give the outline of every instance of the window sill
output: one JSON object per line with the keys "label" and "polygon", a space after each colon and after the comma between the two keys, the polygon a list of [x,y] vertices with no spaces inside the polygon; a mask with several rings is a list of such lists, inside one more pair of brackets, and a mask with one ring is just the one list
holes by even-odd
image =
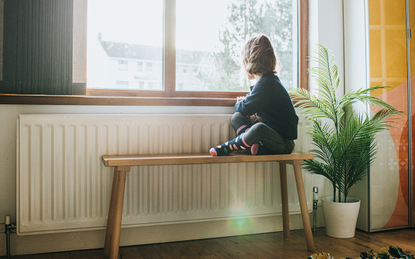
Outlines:
{"label": "window sill", "polygon": [[236,98],[206,98],[184,97],[119,97],[71,95],[48,95],[16,94],[0,94],[0,104],[15,104],[38,105],[91,105],[114,106],[235,106]]}

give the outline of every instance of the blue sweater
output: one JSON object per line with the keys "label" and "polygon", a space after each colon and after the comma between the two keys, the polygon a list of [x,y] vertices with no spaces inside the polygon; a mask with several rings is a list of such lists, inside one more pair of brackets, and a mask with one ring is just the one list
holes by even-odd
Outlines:
{"label": "blue sweater", "polygon": [[244,100],[236,102],[235,107],[236,111],[246,115],[252,115],[256,113],[259,116],[264,119],[264,123],[273,129],[284,138],[290,140],[297,139],[297,133],[298,117],[296,113],[291,99],[287,91],[281,83],[277,75],[276,75],[271,72],[262,76],[255,85],[251,87],[251,91]]}

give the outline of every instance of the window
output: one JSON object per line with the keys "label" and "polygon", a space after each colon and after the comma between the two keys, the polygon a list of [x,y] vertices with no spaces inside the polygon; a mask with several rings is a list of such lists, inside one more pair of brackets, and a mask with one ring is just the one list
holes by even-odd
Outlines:
{"label": "window", "polygon": [[146,65],[146,71],[149,72],[153,71],[152,64],[151,62],[147,62]]}
{"label": "window", "polygon": [[143,62],[137,62],[137,70],[138,72],[142,72],[143,70]]}
{"label": "window", "polygon": [[[121,3],[115,0],[88,0],[87,61],[87,72],[88,92],[92,94],[95,89],[105,90],[114,89],[119,89],[117,83],[115,86],[110,82],[120,81],[124,81],[127,76],[131,81],[130,89],[139,92],[145,88],[138,82],[152,80],[162,83],[163,79],[163,69],[162,65],[163,53],[163,0],[126,0]],[[127,60],[137,64],[137,69],[128,69],[128,64],[123,64]],[[117,68],[110,60],[120,60]],[[152,71],[149,76],[147,72]],[[161,65],[154,66],[156,63]],[[117,69],[124,72],[120,73]],[[104,91],[104,95],[108,94]]]}
{"label": "window", "polygon": [[[297,84],[297,37],[297,0],[260,0],[256,1],[228,0],[197,1],[191,0],[176,0],[176,62],[184,65],[181,71],[177,71],[176,84],[182,83],[185,87],[181,90],[196,91],[248,91],[250,84],[245,75],[241,70],[241,50],[247,39],[256,34],[263,33],[269,36],[278,55],[279,67],[278,73],[282,82],[287,88]],[[187,74],[187,66],[197,66],[199,73],[188,77],[180,77],[180,73]],[[199,83],[200,87],[194,87]]]}
{"label": "window", "polygon": [[[286,87],[297,86],[308,88],[307,76],[308,36],[308,0],[260,0],[244,1],[240,0],[208,1],[173,0],[126,0],[121,4],[114,0],[87,0],[89,1],[61,2],[51,7],[11,1],[4,8],[4,12],[3,63],[3,77],[11,80],[0,82],[3,93],[28,94],[42,94],[104,96],[109,99],[117,96],[144,97],[140,103],[154,105],[154,97],[190,97],[185,99],[175,98],[170,99],[200,105],[231,105],[234,97],[244,94],[247,90],[245,77],[239,73],[238,54],[240,50],[238,44],[253,33],[262,32],[276,39],[274,43],[282,63],[280,76]],[[68,99],[39,98],[30,103],[34,103],[71,104]],[[85,98],[74,102],[87,104],[91,100],[95,104],[115,103],[113,101],[96,98]],[[5,103],[29,103],[25,98],[6,96],[0,96]],[[33,41],[23,41],[24,37],[33,32],[32,24],[42,24],[37,31]],[[38,74],[30,74],[37,69],[24,69],[28,63],[40,69]],[[301,25],[300,30],[301,40],[297,39],[298,29],[297,19]],[[122,84],[116,81],[129,81],[128,89]],[[297,63],[300,63],[301,76],[297,76]],[[187,75],[183,76],[182,66],[187,66]],[[146,63],[151,63],[151,73],[146,70]],[[58,66],[58,73],[47,73]],[[32,81],[34,76],[46,84]],[[149,81],[153,82],[153,89],[147,89]],[[14,53],[23,53],[16,58],[10,56]],[[300,6],[300,16],[297,15],[297,2]],[[52,27],[62,32],[71,32],[56,34]],[[240,22],[241,17],[246,18],[247,24]],[[40,23],[45,19],[50,20],[48,24]],[[43,52],[32,52],[43,48]],[[17,44],[12,41],[16,35]],[[57,50],[52,54],[48,49]],[[207,39],[208,35],[214,35],[211,39]],[[164,100],[157,103],[168,104]],[[6,32],[10,34],[15,35],[9,38]],[[298,51],[302,57],[295,56]],[[137,103],[131,99],[129,103]],[[247,31],[246,35],[239,33]],[[117,98],[121,101],[127,98]]]}
{"label": "window", "polygon": [[128,81],[116,81],[116,88],[119,89],[128,89],[129,83]]}
{"label": "window", "polygon": [[128,70],[128,61],[120,60],[118,62],[118,70]]}
{"label": "window", "polygon": [[[115,0],[103,2],[99,0],[88,0],[88,51],[93,47],[99,49],[88,54],[88,66],[108,66],[98,70],[103,75],[116,77],[121,76],[111,72],[111,65],[101,60],[119,57],[137,60],[137,72],[145,71],[150,73],[131,76],[144,82],[150,80],[161,87],[152,92],[148,83],[145,88],[139,83],[134,83],[137,91],[128,93],[129,96],[147,96],[220,97],[234,97],[248,91],[250,83],[240,68],[240,55],[241,49],[246,40],[253,35],[263,33],[271,38],[278,56],[279,66],[279,76],[286,87],[298,86],[298,23],[298,2],[308,2],[293,0],[259,0],[255,1],[229,0],[196,1],[190,0],[156,0],[152,1],[140,0],[128,0],[121,6]],[[98,69],[88,69],[88,95],[99,95],[100,89],[115,89],[111,86],[103,84],[112,80],[101,80],[95,84],[93,79],[100,77],[92,73]],[[94,61],[98,52],[102,57]],[[152,24],[152,26],[140,26],[140,24]],[[120,96],[126,93],[120,92]]]}

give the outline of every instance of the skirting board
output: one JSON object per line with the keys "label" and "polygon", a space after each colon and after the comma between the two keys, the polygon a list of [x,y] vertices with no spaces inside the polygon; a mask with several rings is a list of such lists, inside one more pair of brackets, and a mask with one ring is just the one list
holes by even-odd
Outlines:
{"label": "skirting board", "polygon": [[[127,246],[143,244],[160,243],[211,238],[262,233],[275,232],[282,231],[282,216],[268,216],[266,217],[256,217],[244,219],[226,220],[193,223],[173,224],[161,226],[153,226],[134,228],[126,228],[121,230],[121,237],[120,246]],[[11,236],[11,255],[19,255],[44,253],[103,248],[105,236],[105,230],[96,230],[92,231],[86,231],[23,236],[19,236],[13,233]],[[303,229],[301,215],[290,215],[290,230]],[[0,256],[6,255],[6,246],[5,235],[0,235]]]}

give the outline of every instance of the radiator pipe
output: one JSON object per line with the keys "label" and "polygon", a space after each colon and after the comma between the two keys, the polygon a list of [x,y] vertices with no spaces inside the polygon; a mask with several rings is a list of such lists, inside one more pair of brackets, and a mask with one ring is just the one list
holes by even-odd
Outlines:
{"label": "radiator pipe", "polygon": [[317,216],[318,200],[318,187],[313,187],[313,232],[317,231],[316,230],[317,220]]}
{"label": "radiator pipe", "polygon": [[16,228],[16,226],[15,225],[10,223],[10,216],[6,216],[5,221],[5,227],[6,241],[6,245],[7,259],[11,259],[10,248],[10,235],[12,230]]}

